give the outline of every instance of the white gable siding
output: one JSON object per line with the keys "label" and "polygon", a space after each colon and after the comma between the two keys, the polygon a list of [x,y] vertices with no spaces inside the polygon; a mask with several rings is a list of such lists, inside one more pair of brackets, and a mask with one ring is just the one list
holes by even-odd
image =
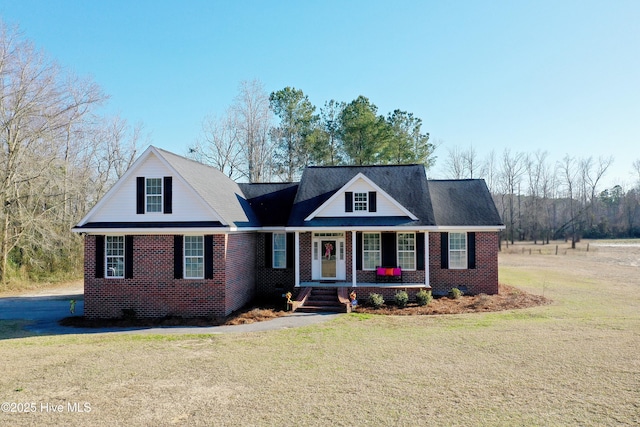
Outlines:
{"label": "white gable siding", "polygon": [[353,184],[346,188],[333,200],[324,207],[315,217],[335,217],[358,216],[407,216],[404,212],[395,205],[389,199],[379,192],[377,192],[377,211],[373,212],[363,211],[345,212],[345,199],[344,192],[363,193],[367,193],[371,191],[377,191],[368,183],[362,179],[357,179]]}
{"label": "white gable siding", "polygon": [[[139,167],[134,173],[127,177],[127,179],[101,208],[92,215],[87,222],[146,222],[169,221],[213,221],[218,220],[204,202],[197,197],[194,191],[183,184],[182,180],[173,173],[154,155],[150,155]],[[136,214],[136,179],[139,175],[148,178],[162,178],[166,176],[173,176],[172,183],[172,214],[154,213]]]}

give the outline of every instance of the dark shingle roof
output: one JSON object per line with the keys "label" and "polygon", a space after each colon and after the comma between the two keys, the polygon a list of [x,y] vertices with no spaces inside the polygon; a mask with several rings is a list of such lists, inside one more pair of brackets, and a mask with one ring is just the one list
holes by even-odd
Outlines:
{"label": "dark shingle roof", "polygon": [[287,223],[293,203],[298,187],[298,183],[240,183],[239,185],[247,199],[251,207],[257,216],[262,226],[283,226]]}
{"label": "dark shingle roof", "polygon": [[288,225],[293,226],[310,225],[303,220],[359,173],[362,173],[418,218],[412,225],[435,225],[425,171],[423,165],[395,165],[393,166],[346,166],[324,167],[308,167],[304,171],[294,203]]}
{"label": "dark shingle roof", "polygon": [[436,224],[442,226],[486,226],[503,225],[502,221],[486,184],[483,179],[470,179],[466,180],[429,180],[428,183]]}

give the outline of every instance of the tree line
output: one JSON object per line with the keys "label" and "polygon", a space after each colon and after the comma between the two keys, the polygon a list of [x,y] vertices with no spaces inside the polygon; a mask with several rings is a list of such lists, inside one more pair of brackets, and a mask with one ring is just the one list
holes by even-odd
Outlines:
{"label": "tree line", "polygon": [[130,166],[137,153],[141,129],[130,125],[120,117],[106,117],[98,114],[98,109],[108,98],[93,81],[76,76],[65,70],[23,38],[17,29],[8,27],[0,22],[0,277],[1,287],[10,279],[24,280],[64,273],[77,275],[82,269],[82,239],[71,234],[70,229]]}
{"label": "tree line", "polygon": [[492,194],[506,228],[502,234],[502,239],[507,245],[521,239],[547,244],[552,239],[570,239],[573,247],[580,238],[607,238],[640,237],[640,159],[634,161],[632,165],[636,178],[636,183],[616,185],[605,189],[601,183],[613,161],[613,157],[580,157],[567,155],[557,162],[550,161],[548,152],[538,151],[532,153],[516,152],[507,149],[500,155],[492,152],[484,159],[480,159],[473,147],[462,149],[455,147],[448,150],[444,161],[447,177],[455,179],[484,178]]}
{"label": "tree line", "polygon": [[397,109],[387,115],[379,114],[377,106],[363,95],[350,102],[327,101],[319,108],[312,104],[302,90],[290,87],[267,94],[262,83],[257,80],[241,82],[239,93],[227,111],[220,117],[209,116],[204,119],[201,138],[189,149],[188,156],[217,168],[232,178],[256,182],[279,181],[291,182],[298,179],[304,167],[312,165],[326,166],[341,165],[401,164],[419,163],[431,167],[435,161],[434,153],[435,147],[429,140],[429,133],[422,131],[422,120],[409,112]]}

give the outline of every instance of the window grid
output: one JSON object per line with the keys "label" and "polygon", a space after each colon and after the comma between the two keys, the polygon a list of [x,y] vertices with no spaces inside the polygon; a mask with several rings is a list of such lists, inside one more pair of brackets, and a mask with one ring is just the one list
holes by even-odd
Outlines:
{"label": "window grid", "polygon": [[466,269],[467,267],[466,233],[449,233],[449,269]]}
{"label": "window grid", "polygon": [[354,211],[367,211],[368,207],[367,208],[368,202],[368,194],[366,193],[354,193]]}
{"label": "window grid", "polygon": [[415,262],[416,247],[415,249],[415,233],[397,233],[397,256],[398,266],[405,270],[415,270],[416,267]]}
{"label": "window grid", "polygon": [[381,240],[380,233],[363,233],[363,270],[374,270],[378,266],[380,266],[381,252]]}
{"label": "window grid", "polygon": [[273,268],[286,268],[286,233],[273,233]]}
{"label": "window grid", "polygon": [[204,278],[204,236],[184,236],[184,278],[195,278],[200,279]]}
{"label": "window grid", "polygon": [[111,278],[124,278],[124,236],[106,236],[105,248],[106,264],[106,277]]}
{"label": "window grid", "polygon": [[146,178],[146,212],[162,212],[162,178]]}

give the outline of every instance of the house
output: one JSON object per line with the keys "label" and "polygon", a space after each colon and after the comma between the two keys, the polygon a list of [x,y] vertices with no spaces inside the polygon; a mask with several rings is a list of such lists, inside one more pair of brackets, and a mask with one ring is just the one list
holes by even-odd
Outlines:
{"label": "house", "polygon": [[407,289],[412,297],[418,289],[429,288],[436,294],[444,294],[456,286],[470,293],[498,293],[498,231],[505,228],[483,180],[428,180],[423,165],[306,167],[299,183],[238,184],[216,169],[154,147],[149,147],[73,230],[85,236],[85,316],[92,318],[120,317],[124,310],[134,310],[139,317],[161,317],[169,315],[188,317],[228,315],[257,297],[281,297],[284,292],[317,289],[339,290],[343,296],[354,288],[362,297],[373,291],[390,298],[399,289]]}

